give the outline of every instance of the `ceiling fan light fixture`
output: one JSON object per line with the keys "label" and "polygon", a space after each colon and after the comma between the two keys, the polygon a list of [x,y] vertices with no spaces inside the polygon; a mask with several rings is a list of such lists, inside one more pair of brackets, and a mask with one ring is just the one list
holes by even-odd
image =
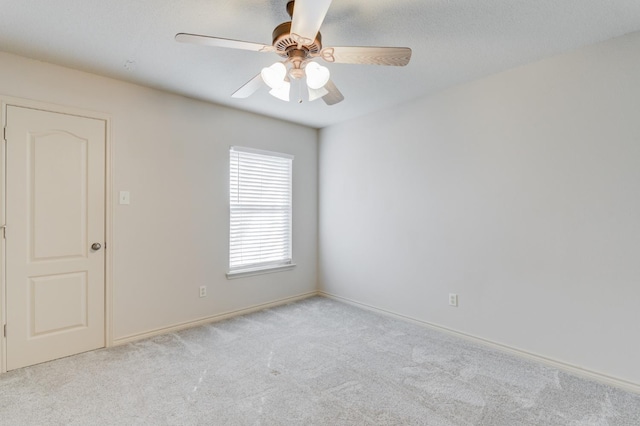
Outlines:
{"label": "ceiling fan light fixture", "polygon": [[330,78],[330,70],[312,61],[317,58],[329,63],[360,64],[391,66],[405,66],[410,62],[412,51],[408,47],[353,46],[323,47],[320,29],[332,0],[289,0],[286,7],[291,21],[281,23],[272,31],[272,45],[187,33],[178,33],[175,37],[176,41],[223,48],[239,49],[265,53],[275,53],[285,60],[262,69],[260,73],[231,95],[235,98],[246,98],[265,85],[271,89],[270,94],[285,101],[289,101],[291,82],[296,82],[301,92],[297,102],[302,102],[301,78],[305,78],[310,101],[321,97],[326,105],[334,105],[344,100],[344,97]]}
{"label": "ceiling fan light fixture", "polygon": [[282,62],[277,62],[272,65],[268,67],[263,68],[261,72],[261,76],[264,82],[272,89],[278,89],[284,85],[288,84],[285,80],[287,72],[286,67]]}
{"label": "ceiling fan light fixture", "polygon": [[305,70],[307,78],[307,86],[311,89],[315,89],[315,90],[323,88],[326,85],[330,78],[330,74],[329,69],[314,62],[310,62],[306,65]]}
{"label": "ceiling fan light fixture", "polygon": [[286,102],[289,102],[290,98],[290,88],[291,84],[287,81],[283,81],[280,87],[272,88],[268,93],[275,97]]}

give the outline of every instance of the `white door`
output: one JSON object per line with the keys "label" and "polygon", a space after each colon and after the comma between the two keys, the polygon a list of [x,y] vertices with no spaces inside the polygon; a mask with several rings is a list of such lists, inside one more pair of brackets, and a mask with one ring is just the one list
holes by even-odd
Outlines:
{"label": "white door", "polygon": [[6,106],[6,303],[7,315],[6,360],[7,370],[18,368],[94,349],[105,346],[105,277],[104,273],[105,199],[105,157],[106,123],[102,120],[14,106]]}

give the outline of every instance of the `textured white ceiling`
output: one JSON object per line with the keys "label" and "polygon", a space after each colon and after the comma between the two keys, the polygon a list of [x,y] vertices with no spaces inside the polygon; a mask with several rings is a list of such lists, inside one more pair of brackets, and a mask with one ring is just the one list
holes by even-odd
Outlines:
{"label": "textured white ceiling", "polygon": [[330,107],[321,102],[286,103],[272,97],[263,88],[248,99],[233,99],[230,95],[263,68],[280,58],[274,54],[184,44],[173,41],[175,33],[186,32],[271,44],[271,32],[277,24],[289,20],[285,10],[286,0],[0,0],[0,50],[174,92],[188,96],[319,128],[432,93],[453,85],[524,64],[565,51],[640,30],[640,0],[334,0],[321,29],[324,46],[409,46],[413,51],[411,63],[404,68],[363,65],[329,64],[333,80],[347,99],[341,103]]}

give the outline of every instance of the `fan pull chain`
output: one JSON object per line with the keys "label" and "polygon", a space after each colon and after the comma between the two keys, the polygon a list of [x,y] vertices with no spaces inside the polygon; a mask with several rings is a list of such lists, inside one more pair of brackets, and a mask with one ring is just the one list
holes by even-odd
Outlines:
{"label": "fan pull chain", "polygon": [[300,78],[301,79],[297,79],[298,91],[299,92],[298,97],[299,97],[298,102],[299,104],[303,103],[302,94],[302,79]]}

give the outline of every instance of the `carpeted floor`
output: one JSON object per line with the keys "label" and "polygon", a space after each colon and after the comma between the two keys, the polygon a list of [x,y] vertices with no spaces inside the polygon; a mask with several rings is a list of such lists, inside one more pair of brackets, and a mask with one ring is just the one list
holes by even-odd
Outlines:
{"label": "carpeted floor", "polygon": [[484,425],[493,426],[542,425],[640,425],[640,396],[579,378],[412,324],[369,312],[325,298],[315,297],[301,302],[105,350],[99,350],[14,371],[0,376],[0,425],[302,425]]}

